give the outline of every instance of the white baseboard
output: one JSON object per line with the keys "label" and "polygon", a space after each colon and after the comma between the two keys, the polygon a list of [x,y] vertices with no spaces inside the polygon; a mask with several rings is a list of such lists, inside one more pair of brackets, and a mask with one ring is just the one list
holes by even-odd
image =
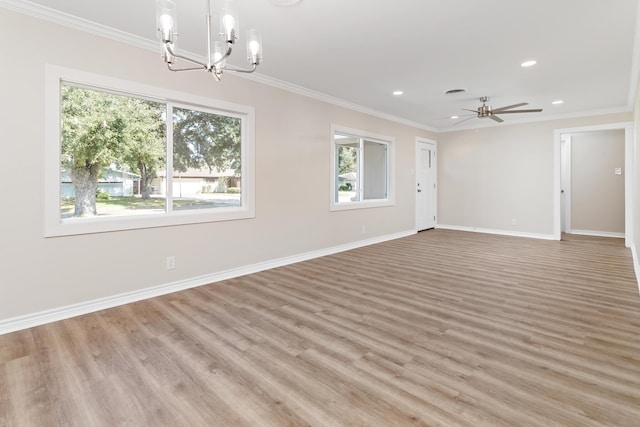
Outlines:
{"label": "white baseboard", "polygon": [[621,233],[601,231],[583,230],[577,230],[573,229],[565,232],[568,234],[573,234],[591,236],[602,237],[621,238],[625,238],[625,233]]}
{"label": "white baseboard", "polygon": [[179,291],[270,269],[333,254],[395,239],[406,237],[415,234],[416,230],[411,230],[354,242],[292,256],[286,257],[207,275],[112,296],[17,317],[0,320],[0,335],[97,311]]}
{"label": "white baseboard", "polygon": [[546,240],[556,240],[555,236],[551,234],[542,234],[525,232],[511,231],[496,229],[492,229],[476,227],[459,226],[442,224],[438,224],[435,228],[442,229],[482,233],[508,236],[517,237],[521,237],[541,239]]}

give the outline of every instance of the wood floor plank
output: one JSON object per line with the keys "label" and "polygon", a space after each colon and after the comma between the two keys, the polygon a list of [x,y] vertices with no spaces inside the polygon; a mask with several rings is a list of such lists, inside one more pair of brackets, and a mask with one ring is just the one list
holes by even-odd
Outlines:
{"label": "wood floor plank", "polygon": [[0,336],[0,426],[399,426],[640,426],[640,300],[631,255],[620,239],[567,235],[559,242],[432,229],[409,237],[303,262]]}

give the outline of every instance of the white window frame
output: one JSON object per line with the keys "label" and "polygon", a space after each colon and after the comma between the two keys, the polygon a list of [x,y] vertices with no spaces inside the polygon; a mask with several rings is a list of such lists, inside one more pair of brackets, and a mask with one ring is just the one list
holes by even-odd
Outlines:
{"label": "white window frame", "polygon": [[[336,211],[391,206],[395,205],[395,187],[394,183],[395,169],[395,138],[388,136],[382,135],[338,125],[331,125],[331,144],[330,187],[330,211]],[[336,134],[346,135],[364,139],[377,143],[385,144],[387,148],[387,157],[386,184],[387,194],[385,198],[379,199],[370,199],[343,203],[337,202],[335,196],[336,188],[338,152],[335,137]],[[363,172],[363,162],[367,159],[359,159],[359,164],[358,169],[360,174]],[[363,182],[360,176],[359,184],[362,185]],[[363,191],[362,187],[358,191]]]}
{"label": "white window frame", "polygon": [[[44,236],[51,237],[148,228],[251,218],[255,218],[255,107],[220,101],[195,95],[62,67],[47,65],[45,71],[45,170]],[[71,220],[60,219],[61,180],[61,87],[63,83],[116,93],[164,103],[168,105],[191,108],[218,114],[241,118],[241,171],[242,181],[241,206],[204,209],[175,211],[170,208],[163,214],[150,214],[85,218],[75,218]],[[172,147],[168,147],[167,156],[172,155]],[[167,145],[172,145],[168,138]],[[168,197],[166,203],[171,203]]]}

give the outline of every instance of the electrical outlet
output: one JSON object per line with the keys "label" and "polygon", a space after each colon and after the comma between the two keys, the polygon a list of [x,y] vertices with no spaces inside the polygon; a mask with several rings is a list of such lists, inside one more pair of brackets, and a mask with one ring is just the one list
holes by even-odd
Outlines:
{"label": "electrical outlet", "polygon": [[166,259],[166,269],[169,270],[175,269],[175,256],[168,256]]}
{"label": "electrical outlet", "polygon": [[515,226],[519,223],[517,223],[517,219],[515,218],[514,217],[511,221],[511,225],[514,226]]}
{"label": "electrical outlet", "polygon": [[361,228],[361,232],[362,234],[366,233],[366,225],[362,224]]}

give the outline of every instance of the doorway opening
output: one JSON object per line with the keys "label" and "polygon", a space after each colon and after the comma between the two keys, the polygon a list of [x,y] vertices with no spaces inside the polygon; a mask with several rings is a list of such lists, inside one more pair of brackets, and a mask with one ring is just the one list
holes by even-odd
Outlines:
{"label": "doorway opening", "polygon": [[631,203],[633,168],[632,123],[625,122],[612,124],[560,129],[554,132],[555,187],[554,206],[554,239],[560,240],[563,232],[598,236],[625,237],[625,246],[629,247],[632,234],[632,207]]}

